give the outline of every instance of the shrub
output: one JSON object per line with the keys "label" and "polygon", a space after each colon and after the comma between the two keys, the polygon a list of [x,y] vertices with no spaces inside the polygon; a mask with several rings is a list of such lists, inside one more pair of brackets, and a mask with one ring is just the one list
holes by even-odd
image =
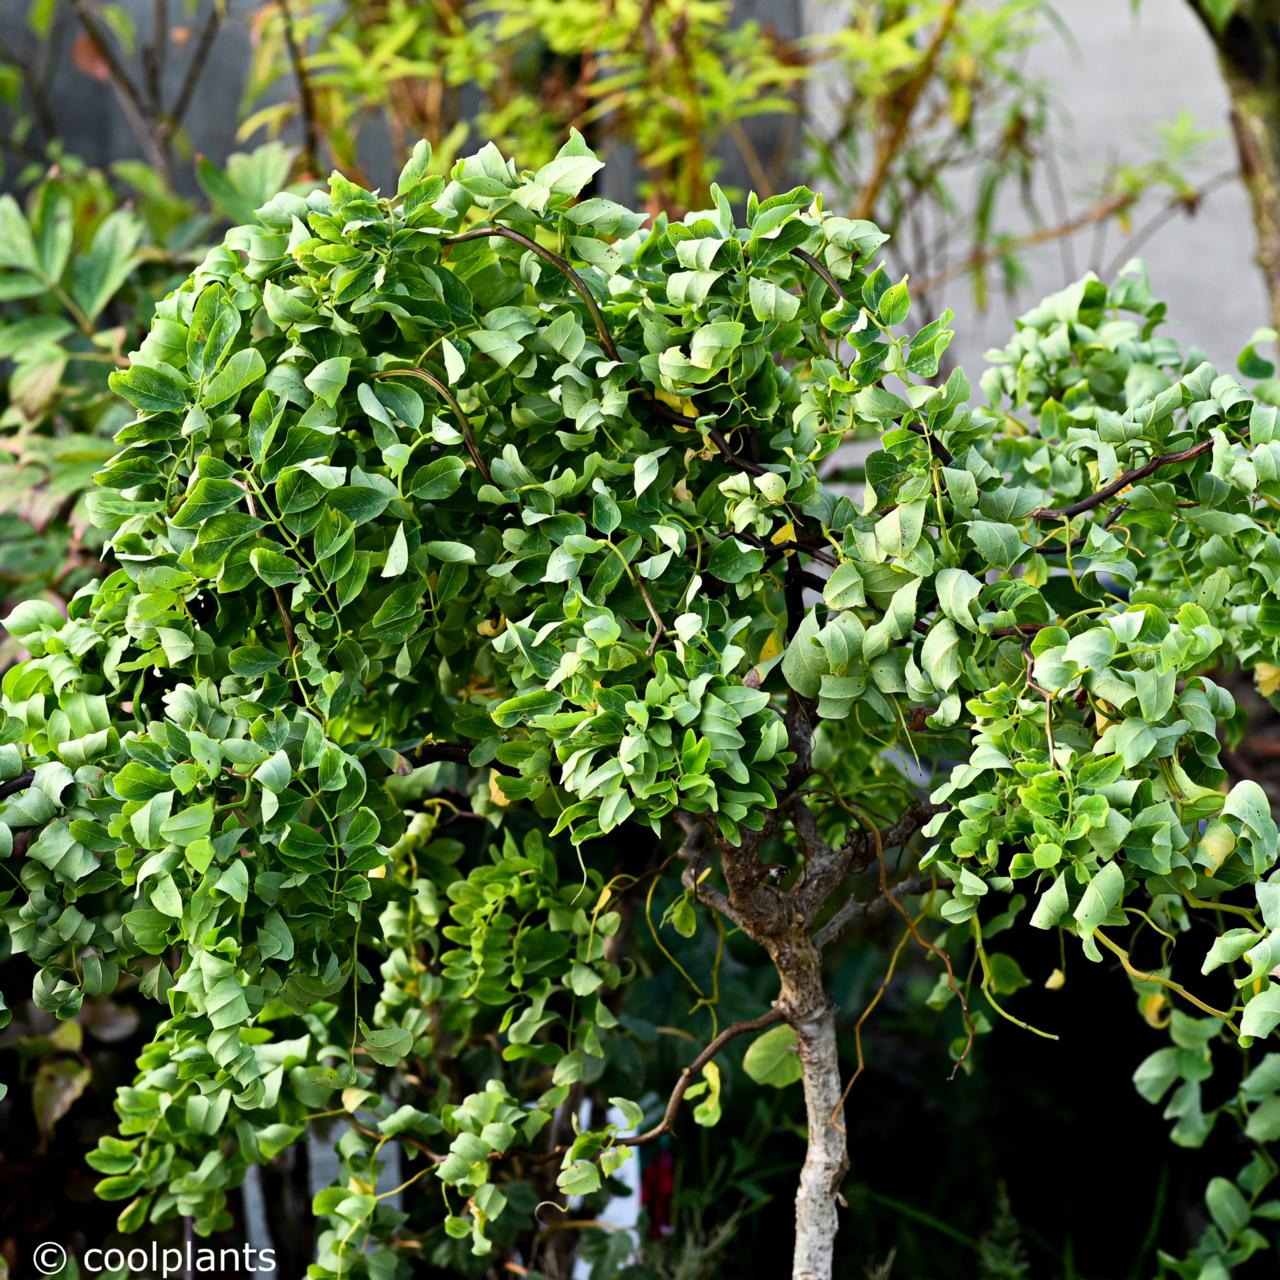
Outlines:
{"label": "shrub", "polygon": [[[751,1034],[741,1073],[767,1088],[803,1082],[809,1143],[797,1190],[795,1276],[830,1276],[845,1148],[835,1006],[824,987],[823,954],[873,917],[894,910],[937,966],[958,1064],[969,1063],[979,995],[995,1015],[1027,979],[988,942],[1024,914],[1180,1001],[1168,1021],[1175,1041],[1139,1071],[1139,1089],[1153,1099],[1174,1085],[1179,1141],[1207,1132],[1199,1091],[1217,1044],[1266,1038],[1280,1020],[1280,988],[1270,980],[1277,828],[1255,781],[1224,789],[1217,734],[1234,716],[1215,666],[1276,662],[1276,410],[1152,333],[1163,313],[1140,276],[1080,282],[1027,316],[977,409],[960,371],[937,383],[949,315],[908,329],[909,291],[875,264],[885,237],[872,225],[829,215],[807,188],[747,206],[745,227],[714,187],[710,210],[653,223],[606,199],[575,199],[600,166],[576,134],[547,166],[523,173],[491,147],[435,177],[422,143],[389,198],[333,176],[328,191],[274,198],[159,305],[150,334],[111,386],[136,409],[91,503],[117,567],[59,611],[29,602],[6,622],[32,656],[4,676],[1,837],[22,882],[3,905],[9,948],[39,962],[36,1003],[66,1018],[129,971],[170,1011],[117,1103],[121,1128],[91,1158],[126,1230],[181,1214],[205,1234],[226,1224],[225,1192],[325,1118],[345,1118],[341,1179],[318,1197],[318,1275],[391,1275],[406,1241],[454,1271],[531,1254],[537,1200],[601,1197],[631,1149],[672,1131],[684,1101],[710,1127],[735,1076],[721,1050]],[[774,1004],[717,1030],[679,1078],[616,1088],[645,1046],[627,1023],[629,896],[678,879],[669,937],[729,925],[777,970]],[[1202,1259],[1228,1264],[1258,1248],[1272,1166],[1262,1157],[1212,1187]],[[1131,952],[1231,913],[1204,963],[1240,975],[1211,1001]],[[394,1208],[378,1174],[395,1138],[437,1226]],[[1266,1059],[1244,1083],[1251,1137],[1265,1141],[1276,1088]],[[872,439],[858,499],[824,481],[842,444]],[[981,976],[961,982],[945,952],[968,941]]]}

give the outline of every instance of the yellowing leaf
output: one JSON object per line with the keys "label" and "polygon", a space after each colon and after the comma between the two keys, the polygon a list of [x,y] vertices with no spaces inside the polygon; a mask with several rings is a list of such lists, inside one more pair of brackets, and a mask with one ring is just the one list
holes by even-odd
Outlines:
{"label": "yellowing leaf", "polygon": [[688,417],[693,418],[697,416],[697,411],[693,403],[689,398],[675,395],[658,386],[653,393],[656,399]]}
{"label": "yellowing leaf", "polygon": [[1258,663],[1254,670],[1259,692],[1265,697],[1271,697],[1280,691],[1280,667],[1266,663]]}
{"label": "yellowing leaf", "polygon": [[1163,992],[1157,992],[1146,996],[1140,1001],[1140,1009],[1142,1016],[1147,1023],[1154,1028],[1161,1029],[1168,1025],[1171,1020],[1170,1002]]}
{"label": "yellowing leaf", "polygon": [[497,770],[491,770],[489,780],[489,793],[491,801],[500,807],[507,807],[510,802],[501,789],[500,776]]}
{"label": "yellowing leaf", "polygon": [[770,633],[761,649],[758,661],[762,663],[766,663],[779,655],[783,650],[783,640],[776,629]]}
{"label": "yellowing leaf", "polygon": [[1228,824],[1216,819],[1208,825],[1200,841],[1197,862],[1207,865],[1206,875],[1212,876],[1217,872],[1236,847],[1236,836]]}

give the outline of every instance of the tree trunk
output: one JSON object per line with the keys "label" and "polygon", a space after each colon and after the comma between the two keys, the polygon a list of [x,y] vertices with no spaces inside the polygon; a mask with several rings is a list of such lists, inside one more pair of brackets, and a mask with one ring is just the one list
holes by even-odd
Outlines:
{"label": "tree trunk", "polygon": [[1280,330],[1280,4],[1275,0],[1242,0],[1220,31],[1206,12],[1205,0],[1191,0],[1214,40],[1232,105],[1231,120],[1241,167],[1241,176],[1249,195],[1258,241],[1257,259],[1265,278],[1273,326]]}
{"label": "tree trunk", "polygon": [[793,1263],[793,1280],[832,1280],[839,1190],[849,1164],[843,1119],[842,1086],[836,1040],[835,1007],[823,988],[820,953],[808,937],[787,939],[771,949],[781,980],[779,1007],[796,1034],[798,1055],[802,1066],[809,1142],[796,1196],[796,1239]]}

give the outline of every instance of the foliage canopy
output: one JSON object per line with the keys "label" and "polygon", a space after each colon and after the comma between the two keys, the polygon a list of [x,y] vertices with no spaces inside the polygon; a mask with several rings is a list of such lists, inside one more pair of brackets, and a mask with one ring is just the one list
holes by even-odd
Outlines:
{"label": "foliage canopy", "polygon": [[[797,1198],[796,1276],[829,1275],[844,1148],[834,1008],[823,987],[822,956],[850,928],[895,905],[931,956],[973,947],[980,973],[972,997],[947,964],[936,993],[967,1064],[981,995],[994,1017],[1027,979],[987,942],[1020,918],[1077,937],[1089,959],[1118,958],[1144,993],[1173,998],[1172,1043],[1139,1069],[1140,1092],[1170,1102],[1175,1141],[1202,1142],[1217,1115],[1201,1104],[1216,1045],[1267,1039],[1279,1023],[1277,829],[1257,782],[1226,783],[1217,740],[1236,715],[1216,669],[1277,663],[1280,447],[1274,383],[1249,391],[1155,333],[1163,312],[1136,269],[1111,287],[1089,277],[1027,314],[973,407],[963,373],[938,378],[949,315],[911,327],[909,290],[877,264],[885,236],[871,223],[830,216],[806,187],[748,206],[742,227],[724,196],[677,222],[579,195],[601,166],[577,134],[546,166],[523,172],[491,146],[438,176],[422,143],[388,198],[334,175],[327,191],[276,196],[159,305],[148,337],[110,384],[136,410],[90,504],[117,567],[59,609],[22,603],[5,624],[31,654],[0,683],[0,847],[19,884],[0,895],[6,950],[37,961],[36,1003],[66,1019],[129,972],[169,1013],[117,1103],[121,1128],[92,1157],[126,1230],[181,1214],[206,1233],[224,1224],[226,1191],[325,1117],[344,1115],[343,1180],[320,1195],[317,1276],[396,1274],[395,1240],[424,1239],[438,1266],[523,1248],[538,1198],[600,1195],[633,1146],[669,1131],[685,1097],[704,1126],[719,1119],[724,1044],[755,1031],[744,1072],[766,1087],[804,1081],[810,1143]],[[718,1032],[667,1101],[665,1080],[616,1089],[627,1068],[628,896],[667,874],[684,887],[664,922],[676,939],[700,928],[700,908],[763,946],[779,975],[775,1007]],[[1262,1247],[1274,1162],[1262,1148],[1235,1180],[1215,1179],[1202,1251],[1171,1274],[1228,1266]],[[1225,913],[1237,927],[1183,945],[1224,994],[1195,995],[1166,951],[1154,967],[1129,953]],[[1234,1110],[1260,1145],[1280,1133],[1280,1076],[1270,1055],[1245,1078]],[[404,1144],[436,1219],[393,1208],[377,1177],[388,1139]],[[860,494],[827,479],[855,439],[871,440]],[[613,1120],[583,1112],[586,1098],[611,1099]]]}

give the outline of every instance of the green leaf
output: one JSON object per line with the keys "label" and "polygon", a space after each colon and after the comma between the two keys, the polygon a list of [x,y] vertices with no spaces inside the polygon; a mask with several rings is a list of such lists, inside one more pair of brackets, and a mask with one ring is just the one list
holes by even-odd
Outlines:
{"label": "green leaf", "polygon": [[457,563],[466,564],[475,563],[476,555],[474,547],[458,542],[443,540],[431,540],[426,543],[426,552],[433,558],[449,563]]}
{"label": "green leaf", "polygon": [[982,589],[982,585],[975,576],[965,570],[957,568],[946,568],[938,572],[935,582],[940,607],[947,618],[969,631],[977,630],[972,608]]}
{"label": "green leaf", "polygon": [[557,1178],[557,1188],[567,1196],[584,1196],[593,1194],[601,1189],[600,1173],[596,1165],[587,1161],[579,1160],[573,1162],[560,1172]]}
{"label": "green leaf", "polygon": [[408,563],[408,550],[403,521],[397,525],[391,546],[388,550],[385,562],[380,574],[381,578],[394,578],[404,573]]}
{"label": "green leaf", "polygon": [[920,654],[921,667],[937,689],[944,691],[950,689],[961,676],[960,650],[960,640],[954,624],[948,617],[934,623],[923,643]]}
{"label": "green leaf", "polygon": [[335,357],[319,362],[304,379],[304,383],[317,399],[331,407],[335,405],[338,398],[345,386],[350,372],[351,360],[347,357]]}
{"label": "green leaf", "polygon": [[1248,1203],[1239,1188],[1231,1181],[1222,1177],[1215,1177],[1210,1182],[1205,1195],[1205,1203],[1214,1222],[1228,1240],[1232,1240],[1248,1226],[1252,1216]]}
{"label": "green leaf", "polygon": [[705,1086],[705,1095],[693,1111],[693,1118],[698,1125],[705,1127],[714,1127],[721,1119],[721,1073],[717,1063],[711,1060],[702,1066],[703,1083],[686,1092],[688,1096],[692,1096],[695,1089],[701,1092]]}
{"label": "green leaf", "polygon": [[749,278],[749,298],[752,312],[756,319],[763,322],[769,320],[790,321],[797,315],[801,299],[769,280],[754,275]]}
{"label": "green leaf", "polygon": [[108,215],[98,227],[88,252],[77,256],[72,263],[70,294],[90,322],[95,321],[131,275],[136,265],[134,252],[144,231],[142,222],[132,212],[117,210]]}
{"label": "green leaf", "polygon": [[113,372],[109,378],[109,385],[114,392],[123,396],[138,409],[148,413],[177,412],[185,410],[190,383],[180,372],[167,365],[150,365],[134,361],[127,370]]}
{"label": "green leaf", "polygon": [[1080,937],[1091,938],[1096,929],[1102,925],[1119,904],[1124,895],[1124,876],[1119,864],[1112,862],[1104,865],[1091,879],[1074,913]]}
{"label": "green leaf", "polygon": [[535,181],[558,195],[577,196],[604,165],[587,146],[581,134],[575,129],[571,129],[569,139],[560,149],[554,159],[537,171]]}
{"label": "green leaf", "polygon": [[689,362],[699,369],[716,370],[723,367],[741,343],[745,333],[745,325],[736,321],[719,321],[701,326],[694,332],[690,344]]}
{"label": "green leaf", "polygon": [[723,582],[736,583],[762,570],[765,559],[765,552],[759,548],[749,547],[732,536],[719,540],[713,549],[707,563],[708,572]]}
{"label": "green leaf", "polygon": [[381,1065],[389,1067],[394,1066],[407,1056],[413,1045],[414,1037],[408,1030],[398,1027],[392,1027],[365,1032],[360,1041],[360,1045],[370,1058]]}
{"label": "green leaf", "polygon": [[844,562],[835,569],[827,580],[823,591],[824,601],[832,610],[843,610],[860,607],[866,604],[864,581],[858,566],[852,562]]}
{"label": "green leaf", "polygon": [[1240,1018],[1241,1042],[1248,1043],[1254,1039],[1265,1038],[1280,1024],[1280,986],[1269,982],[1263,991],[1249,1000]]}
{"label": "green leaf", "polygon": [[756,1038],[748,1048],[742,1064],[746,1073],[756,1084],[782,1088],[801,1080],[803,1071],[796,1049],[795,1031],[788,1025],[783,1024],[766,1031]]}
{"label": "green leaf", "polygon": [[178,510],[171,519],[171,523],[178,528],[193,528],[201,525],[220,513],[246,500],[246,492],[240,485],[231,480],[206,476],[197,480]]}
{"label": "green leaf", "polygon": [[805,697],[816,697],[820,689],[822,676],[830,669],[825,650],[818,638],[819,627],[814,610],[810,609],[805,615],[783,655],[782,664],[783,674],[789,685],[798,693]]}
{"label": "green leaf", "polygon": [[264,376],[266,368],[263,358],[257,348],[247,348],[234,354],[227,362],[206,384],[202,397],[202,404],[209,410],[236,400],[243,391]]}

